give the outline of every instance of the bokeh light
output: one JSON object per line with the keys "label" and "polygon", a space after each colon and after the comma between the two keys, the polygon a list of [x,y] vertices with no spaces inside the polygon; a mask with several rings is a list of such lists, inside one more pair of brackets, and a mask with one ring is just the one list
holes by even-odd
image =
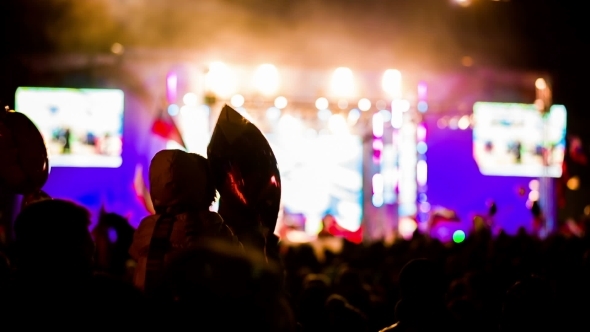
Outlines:
{"label": "bokeh light", "polygon": [[230,101],[233,107],[242,107],[244,104],[245,100],[243,96],[239,94],[233,95]]}
{"label": "bokeh light", "polygon": [[184,104],[188,106],[196,106],[197,104],[198,98],[196,94],[191,92],[184,94],[183,100]]}
{"label": "bokeh light", "polygon": [[354,96],[355,92],[354,76],[352,71],[348,68],[344,67],[340,67],[335,70],[333,75],[331,85],[332,93],[339,97],[348,98]]}
{"label": "bokeh light", "polygon": [[456,230],[453,234],[452,238],[455,243],[461,243],[465,240],[466,236],[464,232],[465,231],[460,230]]}
{"label": "bokeh light", "polygon": [[267,96],[272,95],[278,91],[279,85],[279,74],[277,69],[274,65],[270,64],[263,64],[259,66],[254,75],[254,84],[257,90],[262,94]]}
{"label": "bokeh light", "polygon": [[359,100],[358,104],[358,108],[362,111],[368,111],[371,107],[371,101],[366,98],[363,98]]}
{"label": "bokeh light", "polygon": [[288,102],[286,98],[282,96],[280,96],[276,98],[274,102],[274,106],[279,109],[283,109],[287,106]]}
{"label": "bokeh light", "polygon": [[323,110],[328,108],[329,104],[328,100],[326,98],[322,97],[321,97],[316,100],[315,105],[318,110]]}

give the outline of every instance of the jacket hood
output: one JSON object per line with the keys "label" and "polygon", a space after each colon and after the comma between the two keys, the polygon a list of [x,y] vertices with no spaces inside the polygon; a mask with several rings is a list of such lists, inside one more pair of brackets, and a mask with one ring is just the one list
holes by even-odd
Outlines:
{"label": "jacket hood", "polygon": [[151,199],[156,213],[162,213],[173,210],[177,211],[181,211],[189,209],[206,209],[213,203],[215,196],[215,190],[210,175],[209,167],[207,159],[197,154],[185,152],[181,150],[162,150],[157,153],[151,161],[149,170],[150,190]]}

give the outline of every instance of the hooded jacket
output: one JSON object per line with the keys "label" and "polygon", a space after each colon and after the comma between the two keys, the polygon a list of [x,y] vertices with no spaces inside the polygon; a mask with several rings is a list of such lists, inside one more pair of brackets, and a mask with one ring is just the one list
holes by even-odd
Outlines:
{"label": "hooded jacket", "polygon": [[144,218],[135,232],[133,242],[128,253],[137,261],[134,277],[134,285],[141,290],[145,289],[148,258],[158,222],[164,217],[168,218],[171,222],[167,237],[167,244],[164,262],[168,261],[174,254],[198,242],[203,237],[219,237],[239,245],[237,239],[223,221],[220,215],[208,209],[215,198],[215,192],[210,175],[207,159],[199,155],[178,150],[162,150],[155,155],[150,164],[149,174],[150,186],[150,194],[156,214]]}

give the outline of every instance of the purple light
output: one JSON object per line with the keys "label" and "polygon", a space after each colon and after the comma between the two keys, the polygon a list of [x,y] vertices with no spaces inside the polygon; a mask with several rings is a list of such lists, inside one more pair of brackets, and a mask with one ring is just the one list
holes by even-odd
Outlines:
{"label": "purple light", "polygon": [[383,148],[384,147],[382,139],[374,139],[373,142],[373,162],[376,164],[380,164],[381,160],[381,156]]}
{"label": "purple light", "polygon": [[422,142],[426,140],[426,129],[424,125],[422,124],[420,124],[417,128],[417,137],[418,141]]}
{"label": "purple light", "polygon": [[171,104],[175,102],[177,98],[177,87],[178,79],[176,73],[172,72],[170,72],[167,76],[166,84],[167,102]]}
{"label": "purple light", "polygon": [[418,96],[419,100],[426,100],[427,98],[427,89],[428,91],[427,84],[423,81],[418,84]]}

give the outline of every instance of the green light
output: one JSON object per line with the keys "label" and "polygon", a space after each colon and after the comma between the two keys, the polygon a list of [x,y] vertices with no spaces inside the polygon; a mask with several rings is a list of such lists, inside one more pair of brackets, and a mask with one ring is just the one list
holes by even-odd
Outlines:
{"label": "green light", "polygon": [[461,230],[456,230],[453,234],[453,241],[456,243],[460,243],[464,241],[465,239],[465,233]]}

